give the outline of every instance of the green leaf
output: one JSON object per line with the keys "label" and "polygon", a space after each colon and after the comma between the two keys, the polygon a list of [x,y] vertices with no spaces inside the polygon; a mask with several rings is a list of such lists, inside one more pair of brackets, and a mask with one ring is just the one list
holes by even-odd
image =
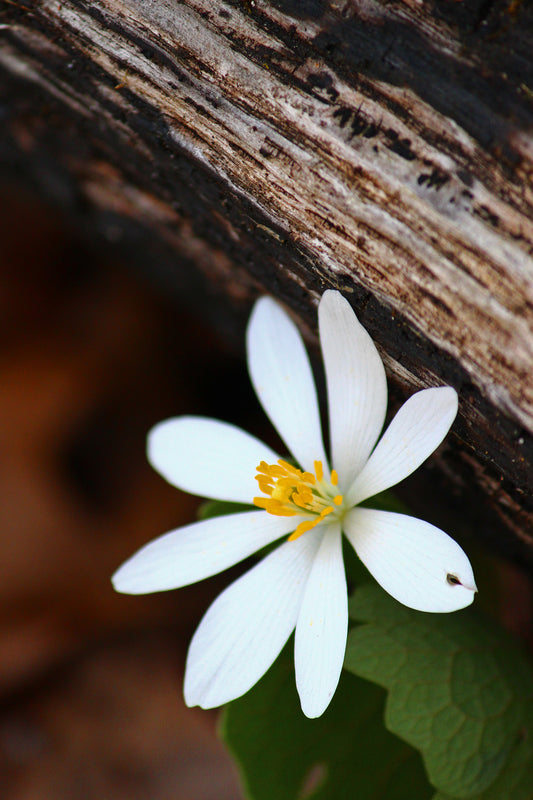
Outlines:
{"label": "green leaf", "polygon": [[[513,753],[506,767],[493,784],[481,793],[469,798],[469,800],[531,800],[533,796],[533,759],[531,749],[531,743],[523,739]],[[438,792],[431,800],[456,800],[450,796]]]}
{"label": "green leaf", "polygon": [[360,506],[369,508],[406,514],[410,514],[410,511],[403,501],[401,500],[394,494],[388,490],[386,490],[360,503]]}
{"label": "green leaf", "polygon": [[494,623],[471,608],[452,614],[425,614],[401,606],[377,586],[369,585],[357,589],[349,606],[352,619],[367,623],[353,629],[348,638],[345,667],[360,676],[376,682],[389,690],[385,718],[388,729],[421,751],[431,783],[439,790],[438,800],[469,798],[473,800],[525,800],[532,797],[533,723],[533,672],[530,664],[512,639]]}
{"label": "green leaf", "polygon": [[207,500],[200,505],[197,514],[198,520],[204,520],[216,517],[253,510],[258,510],[256,506],[240,503],[227,501],[211,500]]}
{"label": "green leaf", "polygon": [[344,672],[332,703],[321,718],[310,720],[303,715],[295,687],[292,648],[286,647],[281,656],[259,683],[249,693],[227,706],[222,722],[221,735],[238,764],[248,800],[355,800],[429,800],[431,793],[419,755],[411,748],[389,733],[383,726],[383,707],[385,695],[382,689]]}

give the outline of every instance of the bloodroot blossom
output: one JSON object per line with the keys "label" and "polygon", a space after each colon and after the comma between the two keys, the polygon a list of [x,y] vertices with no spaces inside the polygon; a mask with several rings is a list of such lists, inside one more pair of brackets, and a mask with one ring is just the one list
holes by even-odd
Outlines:
{"label": "bloodroot blossom", "polygon": [[185,416],[160,423],[148,435],[149,462],[172,484],[190,493],[215,499],[255,504],[258,509],[205,520],[171,531],[146,545],[117,571],[112,580],[117,591],[133,594],[175,589],[214,575],[280,539],[280,544],[221,594],[208,610],[193,637],[187,657],[184,693],[188,706],[216,707],[243,695],[263,676],[295,629],[295,674],[303,712],[309,717],[319,717],[328,706],[338,683],[345,652],[348,620],[347,591],[342,552],[342,532],[373,576],[396,600],[412,608],[430,612],[451,612],[471,604],[476,588],[469,560],[457,543],[434,525],[405,515],[362,507],[359,503],[392,486],[413,472],[443,440],[457,414],[457,394],[450,386],[418,391],[402,406],[378,442],[386,414],[387,391],[384,367],[376,348],[345,299],[337,291],[326,291],[319,304],[319,333],[327,380],[331,453],[331,463],[325,454],[316,392],[308,357],[296,326],[278,304],[267,296],[256,303],[247,332],[248,365],[255,392],[298,467],[237,427],[211,419]]}

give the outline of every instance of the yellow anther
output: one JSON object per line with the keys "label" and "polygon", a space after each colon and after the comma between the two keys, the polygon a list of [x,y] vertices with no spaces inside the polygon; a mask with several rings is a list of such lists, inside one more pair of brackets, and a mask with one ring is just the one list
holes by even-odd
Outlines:
{"label": "yellow anther", "polygon": [[307,485],[303,484],[298,484],[296,494],[302,498],[306,502],[311,503],[313,500],[313,493],[311,489]]}
{"label": "yellow anther", "polygon": [[296,476],[301,477],[302,473],[299,469],[292,465],[288,462],[282,459],[278,459],[278,464],[284,468],[287,472]]}
{"label": "yellow anther", "polygon": [[321,522],[323,518],[333,511],[333,507],[327,507],[313,520],[306,520],[300,523],[292,534],[288,537],[288,541],[293,541],[299,538],[302,534],[307,532],[312,529]]}
{"label": "yellow anther", "polygon": [[260,491],[268,495],[272,495],[273,489],[273,484],[268,481],[262,479],[260,475],[257,478]]}
{"label": "yellow anther", "polygon": [[307,520],[300,523],[292,534],[288,537],[288,541],[294,541],[300,537],[303,534],[315,527],[318,523],[319,519],[318,518],[314,520]]}
{"label": "yellow anther", "polygon": [[278,502],[282,504],[286,504],[290,499],[291,492],[289,488],[276,486],[272,493],[272,498]]}
{"label": "yellow anther", "polygon": [[274,499],[269,498],[255,497],[253,500],[254,505],[265,510],[269,513],[278,516],[293,516],[298,515],[296,511],[287,507],[286,505]]}
{"label": "yellow anther", "polygon": [[315,461],[314,462],[315,472],[317,480],[320,482],[323,480],[323,469],[322,462],[319,460]]}
{"label": "yellow anther", "polygon": [[332,470],[331,473],[331,483],[333,486],[337,486],[338,484],[338,475],[336,470]]}
{"label": "yellow anther", "polygon": [[340,495],[336,495],[333,499],[333,502],[338,506],[342,504],[343,500],[343,496],[339,494]]}

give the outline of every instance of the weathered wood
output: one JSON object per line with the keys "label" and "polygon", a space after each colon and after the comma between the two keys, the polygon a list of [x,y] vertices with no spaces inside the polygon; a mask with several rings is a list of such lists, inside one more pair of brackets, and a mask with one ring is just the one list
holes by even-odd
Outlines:
{"label": "weathered wood", "polygon": [[525,2],[431,3],[342,0],[233,0],[153,0],[38,0],[30,6],[10,0],[3,10],[0,51],[4,124],[0,137],[3,163],[41,183],[47,193],[87,214],[87,208],[109,237],[138,243],[146,260],[156,252],[147,240],[156,240],[160,274],[170,268],[178,285],[190,269],[200,269],[238,305],[246,305],[258,289],[270,291],[290,305],[311,330],[315,324],[314,303],[325,287],[336,286],[350,298],[358,315],[383,350],[390,373],[404,389],[451,382],[461,395],[461,417],[455,428],[456,440],[440,457],[441,470],[460,492],[480,491],[480,517],[490,523],[479,535],[496,537],[498,545],[532,565],[533,343],[533,7]]}

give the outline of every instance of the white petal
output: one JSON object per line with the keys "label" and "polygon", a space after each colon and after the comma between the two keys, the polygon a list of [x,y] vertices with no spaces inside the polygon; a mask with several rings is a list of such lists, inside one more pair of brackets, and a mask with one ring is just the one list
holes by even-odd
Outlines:
{"label": "white petal", "polygon": [[320,716],[328,706],[336,689],[340,676],[345,653],[348,621],[347,587],[343,562],[340,525],[330,525],[324,535],[308,579],[296,627],[295,652],[296,681],[303,711],[306,716],[313,718]]}
{"label": "white petal", "polygon": [[120,567],[112,578],[115,589],[120,592],[131,594],[141,594],[174,589],[205,579],[237,563],[268,544],[293,531],[298,523],[298,518],[277,517],[258,510],[214,518],[188,525],[167,533],[148,543]]}
{"label": "white petal", "polygon": [[362,561],[380,585],[398,601],[413,609],[429,612],[451,612],[470,605],[477,591],[471,566],[466,554],[454,540],[438,528],[424,521],[408,516],[395,513],[362,508],[356,508],[349,512],[344,521],[344,532]]}
{"label": "white petal", "polygon": [[420,391],[409,398],[399,410],[347,494],[346,501],[347,505],[354,505],[398,483],[418,468],[440,444],[446,435],[456,416],[458,407],[457,394],[452,387],[439,387]]}
{"label": "white petal", "polygon": [[259,494],[255,478],[256,468],[262,459],[273,464],[279,457],[274,451],[254,437],[233,425],[208,418],[184,416],[159,423],[149,433],[147,447],[148,458],[153,467],[170,483],[191,494],[222,500],[249,503]]}
{"label": "white petal", "polygon": [[366,461],[376,442],[384,423],[387,404],[387,389],[385,372],[381,358],[372,340],[357,318],[346,299],[337,291],[328,290],[323,295],[319,305],[320,341],[324,360],[327,382],[332,464],[339,474],[339,485],[342,493],[348,489]]}
{"label": "white petal", "polygon": [[302,339],[295,325],[277,303],[270,298],[264,297],[257,302],[253,310],[247,332],[248,365],[253,386],[264,409],[291,453],[304,469],[314,471],[313,464],[314,460],[321,460],[325,466],[327,462],[324,450],[316,391],[309,361]]}
{"label": "white petal", "polygon": [[320,540],[320,535],[313,530],[296,540],[283,544],[225,590],[209,608],[191,642],[187,658],[184,692],[187,705],[199,705],[205,708],[215,707],[237,698],[249,690],[269,668],[283,647],[295,626],[307,577]]}

